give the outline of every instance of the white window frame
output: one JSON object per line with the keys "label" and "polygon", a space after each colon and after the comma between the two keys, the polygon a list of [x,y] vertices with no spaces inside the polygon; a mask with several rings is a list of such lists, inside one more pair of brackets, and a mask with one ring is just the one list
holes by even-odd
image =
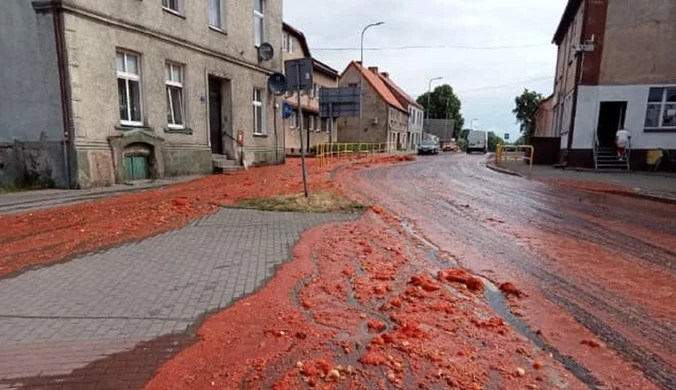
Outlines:
{"label": "white window frame", "polygon": [[289,50],[290,44],[290,35],[288,32],[284,32],[283,34],[282,41],[282,51],[285,52],[290,53],[290,48]]}
{"label": "white window frame", "polygon": [[289,116],[290,124],[289,128],[291,129],[295,129],[297,124],[297,113],[294,111],[292,111],[290,118]]}
{"label": "white window frame", "polygon": [[[129,84],[130,81],[139,83],[139,111],[140,121],[127,120],[120,118],[120,124],[132,126],[143,126],[143,98],[141,78],[141,56],[138,54],[121,50],[116,50],[116,62],[117,80],[121,79],[125,80],[125,87],[127,106],[127,117],[131,119],[132,117],[131,90]],[[128,57],[136,57],[137,74],[127,72],[128,68]],[[117,55],[123,55],[123,71],[117,69]]]}
{"label": "white window frame", "polygon": [[[209,0],[209,27],[216,30],[221,31],[225,30],[224,5],[224,0]],[[213,19],[215,15],[218,17],[218,24],[214,24],[215,21]],[[214,5],[218,5],[218,13],[214,9]]]}
{"label": "white window frame", "polygon": [[[167,12],[182,16],[185,14],[185,10],[184,3],[185,0],[162,0],[162,6],[163,10],[167,11]],[[175,1],[176,7],[176,9],[175,9],[171,7],[171,1]]]}
{"label": "white window frame", "polygon": [[[254,88],[253,91],[252,103],[253,113],[253,135],[267,135],[265,124],[265,94],[264,89]],[[261,112],[261,123],[259,124],[257,119],[258,117],[257,112],[259,109]],[[258,92],[259,96],[255,96]],[[257,101],[256,98],[261,99]]]}
{"label": "white window frame", "polygon": [[[676,125],[672,126],[664,126],[665,112],[667,105],[676,106],[676,102],[671,102],[667,101],[668,91],[676,89],[676,86],[661,86],[659,87],[652,87],[649,89],[648,102],[646,106],[646,121],[648,113],[647,110],[649,106],[658,106],[660,107],[658,119],[658,125],[655,127],[646,126],[645,119],[644,122],[644,129],[649,131],[653,131],[657,132],[662,131],[672,131],[676,130]],[[650,102],[650,89],[663,89],[661,102]]]}
{"label": "white window frame", "polygon": [[[261,2],[261,12],[257,11],[255,6],[253,7],[254,27],[254,43],[255,47],[260,47],[261,44],[265,42],[265,31],[266,33],[265,22],[266,0],[253,0],[254,4],[259,1]],[[256,19],[260,19],[261,31],[256,31]],[[260,33],[260,37],[257,37],[258,33]],[[260,38],[260,42],[257,42],[258,38]]]}
{"label": "white window frame", "polygon": [[[165,62],[165,90],[169,104],[168,110],[170,110],[171,117],[171,122],[167,124],[170,129],[186,129],[186,112],[185,91],[184,87],[185,81],[185,67],[181,64],[170,62]],[[176,123],[172,93],[170,93],[170,87],[179,88],[180,90],[180,98],[181,100],[180,104],[182,123]],[[173,80],[173,70],[178,68],[179,74],[179,81]],[[168,70],[169,72],[169,80],[166,76]]]}
{"label": "white window frame", "polygon": [[294,37],[290,36],[289,39],[288,51],[291,55],[292,54],[294,53],[295,45]]}

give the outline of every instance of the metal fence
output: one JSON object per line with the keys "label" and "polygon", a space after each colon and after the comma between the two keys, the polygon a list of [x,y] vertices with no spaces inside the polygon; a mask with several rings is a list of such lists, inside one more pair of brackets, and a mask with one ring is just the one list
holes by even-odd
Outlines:
{"label": "metal fence", "polygon": [[330,160],[350,156],[359,157],[380,154],[390,154],[397,151],[397,145],[395,141],[390,143],[334,143],[318,144],[316,147],[316,153],[315,157],[319,159],[320,165],[327,163]]}
{"label": "metal fence", "polygon": [[496,152],[495,161],[499,165],[506,161],[523,161],[529,163],[529,167],[532,171],[534,152],[534,147],[530,145],[498,145]]}

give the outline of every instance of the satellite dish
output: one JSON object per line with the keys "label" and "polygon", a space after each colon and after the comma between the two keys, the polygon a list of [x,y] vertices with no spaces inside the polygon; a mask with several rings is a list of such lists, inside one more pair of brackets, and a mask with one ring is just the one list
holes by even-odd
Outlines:
{"label": "satellite dish", "polygon": [[272,59],[274,55],[274,49],[272,45],[266,42],[260,45],[258,49],[258,56],[260,61],[268,61]]}
{"label": "satellite dish", "polygon": [[274,95],[279,96],[284,95],[287,91],[287,82],[286,78],[283,74],[279,73],[273,73],[268,80],[268,88]]}

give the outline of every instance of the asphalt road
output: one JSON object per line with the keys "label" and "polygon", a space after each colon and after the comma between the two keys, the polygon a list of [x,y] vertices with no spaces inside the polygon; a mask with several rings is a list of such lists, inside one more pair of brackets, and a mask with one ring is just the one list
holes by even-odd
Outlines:
{"label": "asphalt road", "polygon": [[419,157],[417,162],[404,165],[377,167],[358,172],[348,184],[351,190],[407,220],[427,239],[456,258],[459,264],[495,283],[511,282],[528,295],[520,300],[512,300],[511,311],[521,318],[559,354],[574,362],[589,374],[589,388],[607,388],[676,389],[676,229],[676,206],[649,201],[574,189],[506,175],[488,170],[485,165],[486,156],[446,154],[439,156]]}

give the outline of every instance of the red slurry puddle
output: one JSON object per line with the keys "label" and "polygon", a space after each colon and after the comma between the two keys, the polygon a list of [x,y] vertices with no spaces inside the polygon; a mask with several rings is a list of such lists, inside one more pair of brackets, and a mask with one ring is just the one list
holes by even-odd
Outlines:
{"label": "red slurry puddle", "polygon": [[[136,240],[186,225],[192,220],[215,212],[219,206],[232,204],[242,199],[299,193],[303,190],[299,160],[291,159],[285,165],[256,168],[230,175],[214,175],[160,189],[116,196],[111,198],[73,205],[7,216],[0,216],[0,270],[0,278],[31,267],[57,262],[75,254],[85,253],[100,248]],[[410,156],[381,157],[373,156],[366,158],[334,159],[321,166],[316,159],[308,159],[308,179],[311,190],[315,191],[340,189],[330,178],[331,171],[340,165],[354,163],[358,166],[394,163],[411,160]]]}
{"label": "red slurry puddle", "polygon": [[324,389],[442,389],[449,388],[472,389],[580,389],[585,387],[549,355],[520,336],[488,307],[476,282],[471,290],[473,275],[448,271],[443,265],[453,263],[441,255],[434,262],[429,259],[428,247],[416,241],[400,227],[399,221],[376,207],[358,222],[319,227],[305,233],[294,250],[295,259],[283,266],[269,284],[256,294],[209,318],[199,330],[199,341],[162,366],[145,389],[256,389],[260,388],[287,389],[317,388]]}

